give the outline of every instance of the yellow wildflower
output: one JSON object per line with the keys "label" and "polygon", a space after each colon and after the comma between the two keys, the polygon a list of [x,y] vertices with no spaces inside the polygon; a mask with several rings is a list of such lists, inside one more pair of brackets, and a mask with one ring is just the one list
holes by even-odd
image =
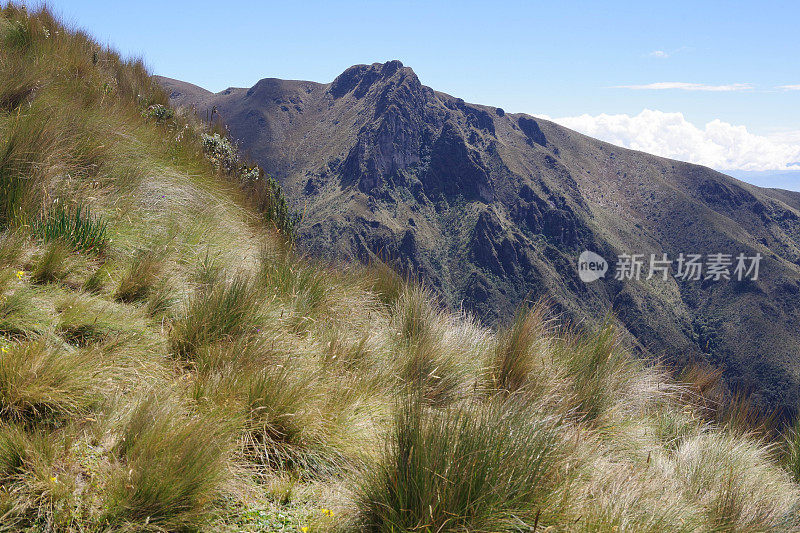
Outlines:
{"label": "yellow wildflower", "polygon": [[16,275],[20,280],[23,279],[24,275],[24,271],[20,271],[22,270],[16,272]]}
{"label": "yellow wildflower", "polygon": [[304,525],[301,529],[302,533],[307,533],[309,531],[309,527],[305,526]]}
{"label": "yellow wildflower", "polygon": [[323,508],[322,510],[321,508],[322,513],[327,516],[333,516],[334,514],[332,510]]}

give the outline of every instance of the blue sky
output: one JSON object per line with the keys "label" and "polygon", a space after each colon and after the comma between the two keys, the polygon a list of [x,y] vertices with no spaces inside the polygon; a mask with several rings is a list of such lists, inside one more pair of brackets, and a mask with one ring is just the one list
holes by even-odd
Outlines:
{"label": "blue sky", "polygon": [[[49,5],[74,24],[128,55],[141,55],[156,73],[189,81],[218,92],[229,86],[250,86],[264,76],[328,82],[351,64],[399,59],[414,69],[424,84],[474,102],[500,106],[509,111],[545,115],[608,140],[678,158],[687,148],[640,137],[655,119],[656,135],[694,126],[700,133],[695,142],[711,144],[683,158],[715,166],[759,170],[785,168],[800,152],[800,110],[800,40],[797,28],[800,6],[797,2],[458,2],[237,2],[171,1],[106,2],[83,0],[50,0]],[[774,143],[778,148],[766,155],[747,157],[728,151],[771,151]],[[707,123],[730,125],[708,132]],[[639,116],[646,109],[663,114]],[[617,119],[600,119],[604,113]],[[740,137],[743,125],[748,136]]]}

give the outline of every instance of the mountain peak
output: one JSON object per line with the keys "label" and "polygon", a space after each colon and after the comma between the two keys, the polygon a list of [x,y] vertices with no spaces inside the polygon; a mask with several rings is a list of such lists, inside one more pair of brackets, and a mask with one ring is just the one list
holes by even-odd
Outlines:
{"label": "mountain peak", "polygon": [[405,76],[409,76],[417,80],[416,75],[411,68],[405,67],[400,60],[391,60],[384,63],[360,64],[348,68],[331,83],[330,92],[336,99],[352,92],[356,98],[360,98],[367,93],[372,84],[380,80],[388,80],[400,72]]}
{"label": "mountain peak", "polygon": [[[389,76],[393,75],[396,71],[400,69],[405,68],[403,64],[400,60],[391,60],[381,65],[382,72],[385,76]],[[376,65],[380,65],[377,62]]]}

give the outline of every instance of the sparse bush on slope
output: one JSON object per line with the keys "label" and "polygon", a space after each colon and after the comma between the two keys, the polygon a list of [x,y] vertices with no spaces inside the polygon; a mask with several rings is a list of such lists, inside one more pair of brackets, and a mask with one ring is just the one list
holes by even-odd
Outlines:
{"label": "sparse bush on slope", "polygon": [[272,224],[284,235],[290,239],[294,238],[296,227],[300,220],[300,214],[291,211],[282,194],[279,183],[255,164],[249,164],[243,160],[237,148],[226,138],[217,133],[202,135],[203,150],[215,166],[237,180],[249,197],[251,203],[268,223]]}

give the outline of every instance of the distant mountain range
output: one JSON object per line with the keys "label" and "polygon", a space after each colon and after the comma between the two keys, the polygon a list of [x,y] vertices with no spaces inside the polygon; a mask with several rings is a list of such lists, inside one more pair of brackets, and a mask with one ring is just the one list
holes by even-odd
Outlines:
{"label": "distant mountain range", "polygon": [[[175,105],[194,107],[202,118],[214,107],[233,135],[264,169],[279,179],[289,200],[305,212],[299,239],[313,254],[368,259],[378,254],[394,258],[402,268],[418,273],[452,309],[463,307],[490,324],[513,313],[523,301],[546,297],[555,309],[574,322],[597,323],[612,309],[638,350],[677,365],[702,360],[724,369],[727,384],[751,394],[755,404],[793,414],[800,396],[800,193],[755,187],[710,169],[613,146],[544,120],[488,106],[470,104],[422,85],[413,71],[395,60],[382,64],[352,66],[328,84],[267,78],[250,88],[231,88],[215,94],[185,82],[160,78]],[[612,278],[618,254],[677,257],[681,254],[762,254],[758,281],[651,279],[620,281]],[[597,253],[612,263],[605,278],[593,283],[581,282],[577,268],[578,255],[586,249]]]}

